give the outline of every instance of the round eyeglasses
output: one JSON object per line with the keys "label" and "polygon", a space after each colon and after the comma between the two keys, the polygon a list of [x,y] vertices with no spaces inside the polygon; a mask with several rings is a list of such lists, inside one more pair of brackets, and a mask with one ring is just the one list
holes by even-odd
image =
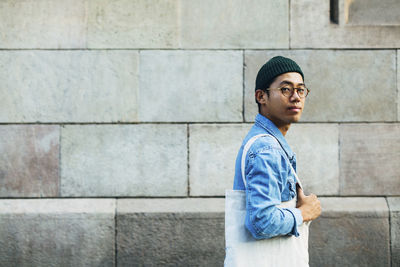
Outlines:
{"label": "round eyeglasses", "polygon": [[295,90],[297,94],[300,98],[306,98],[310,90],[308,88],[304,87],[294,88],[290,86],[285,85],[285,86],[278,88],[269,88],[265,89],[266,91],[271,90],[281,90],[281,91],[284,96],[290,98],[294,93]]}

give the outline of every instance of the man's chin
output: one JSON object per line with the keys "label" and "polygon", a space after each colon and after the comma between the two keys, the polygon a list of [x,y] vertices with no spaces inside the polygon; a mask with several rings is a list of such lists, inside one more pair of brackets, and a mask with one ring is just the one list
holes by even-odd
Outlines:
{"label": "man's chin", "polygon": [[297,117],[293,117],[291,121],[291,123],[298,123],[296,122],[300,121],[300,117],[302,116],[295,116]]}

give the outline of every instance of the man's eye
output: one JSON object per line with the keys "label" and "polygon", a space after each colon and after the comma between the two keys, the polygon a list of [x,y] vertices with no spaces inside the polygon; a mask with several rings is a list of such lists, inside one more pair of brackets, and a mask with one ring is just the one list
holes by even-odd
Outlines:
{"label": "man's eye", "polygon": [[305,89],[301,88],[299,88],[296,90],[300,93],[304,93]]}
{"label": "man's eye", "polygon": [[290,92],[291,90],[291,89],[287,87],[283,87],[282,89],[281,87],[282,92]]}

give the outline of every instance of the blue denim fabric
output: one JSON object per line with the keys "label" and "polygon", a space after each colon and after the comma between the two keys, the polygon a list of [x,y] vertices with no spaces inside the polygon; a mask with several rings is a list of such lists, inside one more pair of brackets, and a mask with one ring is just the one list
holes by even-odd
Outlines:
{"label": "blue denim fabric", "polygon": [[[289,164],[292,164],[293,168],[296,169],[296,158],[279,129],[268,119],[260,114],[258,114],[255,119],[255,123],[245,138],[239,151],[236,159],[234,183],[233,190],[246,190],[246,213],[245,224],[255,239],[265,239],[281,235],[299,235],[297,228],[303,221],[300,209],[295,208],[281,208],[275,207],[282,202],[289,201],[296,196],[296,185],[297,181]],[[246,156],[245,172],[247,187],[245,188],[242,178],[241,169],[241,161],[243,148],[249,139],[256,135],[266,133],[275,136],[276,139],[270,136],[260,137],[251,146]]]}

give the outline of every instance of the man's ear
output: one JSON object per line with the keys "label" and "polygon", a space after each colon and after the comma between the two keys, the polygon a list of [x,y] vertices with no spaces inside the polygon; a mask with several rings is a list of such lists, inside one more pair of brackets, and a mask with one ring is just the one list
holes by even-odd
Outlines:
{"label": "man's ear", "polygon": [[257,103],[261,104],[265,104],[266,100],[265,101],[264,95],[266,95],[266,92],[264,90],[258,89],[255,92],[255,98]]}

